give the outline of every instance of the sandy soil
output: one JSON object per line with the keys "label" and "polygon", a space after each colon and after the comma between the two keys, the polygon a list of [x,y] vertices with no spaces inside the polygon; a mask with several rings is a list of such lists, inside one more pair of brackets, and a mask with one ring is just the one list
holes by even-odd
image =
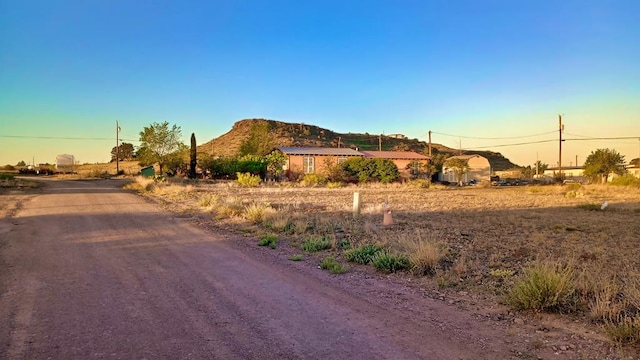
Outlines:
{"label": "sandy soil", "polygon": [[638,359],[636,352],[612,348],[604,338],[577,325],[572,329],[553,318],[520,318],[469,293],[440,294],[417,279],[402,275],[382,276],[365,267],[354,267],[348,274],[332,275],[319,269],[313,256],[299,263],[286,260],[293,251],[284,246],[274,250],[255,246],[257,239],[219,229],[213,221],[194,215],[171,213],[135,194],[120,189],[122,181],[104,180],[96,181],[50,181],[40,190],[11,191],[0,194],[0,325],[0,359],[10,359],[360,359]]}

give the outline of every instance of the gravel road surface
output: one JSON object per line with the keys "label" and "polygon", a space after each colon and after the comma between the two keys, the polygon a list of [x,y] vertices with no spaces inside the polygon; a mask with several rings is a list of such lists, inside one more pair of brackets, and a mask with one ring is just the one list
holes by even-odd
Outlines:
{"label": "gravel road surface", "polygon": [[49,181],[41,191],[26,198],[14,212],[0,222],[0,359],[498,359],[511,358],[515,349],[505,338],[504,329],[489,322],[478,321],[471,315],[439,301],[416,295],[400,286],[382,286],[376,279],[346,275],[331,275],[308,264],[288,261],[272,250],[255,246],[256,241],[225,232],[202,229],[189,220],[163,210],[138,195],[122,190],[120,181],[59,181]]}

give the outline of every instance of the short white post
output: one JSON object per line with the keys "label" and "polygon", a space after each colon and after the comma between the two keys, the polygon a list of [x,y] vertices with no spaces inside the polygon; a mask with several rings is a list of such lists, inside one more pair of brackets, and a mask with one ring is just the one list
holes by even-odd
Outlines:
{"label": "short white post", "polygon": [[358,217],[360,214],[360,199],[359,192],[354,192],[353,203],[353,215],[354,217]]}
{"label": "short white post", "polygon": [[383,209],[383,224],[384,226],[393,225],[394,223],[394,221],[391,212],[391,208],[389,204],[387,203],[385,203]]}

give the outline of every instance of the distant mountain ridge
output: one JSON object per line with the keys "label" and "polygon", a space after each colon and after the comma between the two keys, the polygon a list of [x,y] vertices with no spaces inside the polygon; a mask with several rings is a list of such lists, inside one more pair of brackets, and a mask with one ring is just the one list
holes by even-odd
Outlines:
{"label": "distant mountain ridge", "polygon": [[[268,143],[268,148],[283,147],[345,147],[363,150],[378,150],[381,144],[381,149],[387,151],[414,151],[419,153],[428,154],[428,143],[417,139],[411,139],[400,134],[388,135],[349,133],[338,133],[317,126],[300,123],[288,123],[274,120],[260,119],[244,119],[235,123],[230,131],[203,144],[198,146],[198,152],[212,154],[216,156],[236,156],[253,139],[260,138],[262,143]],[[478,154],[489,159],[492,168],[497,171],[510,169],[518,166],[499,153],[488,151],[464,151],[463,154]],[[440,144],[432,143],[432,154],[444,153],[450,155],[459,155],[459,151]]]}

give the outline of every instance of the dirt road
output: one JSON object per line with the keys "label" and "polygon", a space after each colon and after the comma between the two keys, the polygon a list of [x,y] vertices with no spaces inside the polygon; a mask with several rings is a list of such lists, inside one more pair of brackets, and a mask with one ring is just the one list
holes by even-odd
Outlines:
{"label": "dirt road", "polygon": [[268,249],[246,246],[247,239],[226,233],[202,230],[189,221],[166,212],[135,194],[121,190],[121,181],[49,181],[40,193],[29,197],[0,225],[0,359],[499,359],[513,358],[517,351],[502,327],[487,321],[483,322],[443,302],[417,295],[399,285],[382,285],[375,279],[364,276],[332,275],[307,264],[292,262]]}

